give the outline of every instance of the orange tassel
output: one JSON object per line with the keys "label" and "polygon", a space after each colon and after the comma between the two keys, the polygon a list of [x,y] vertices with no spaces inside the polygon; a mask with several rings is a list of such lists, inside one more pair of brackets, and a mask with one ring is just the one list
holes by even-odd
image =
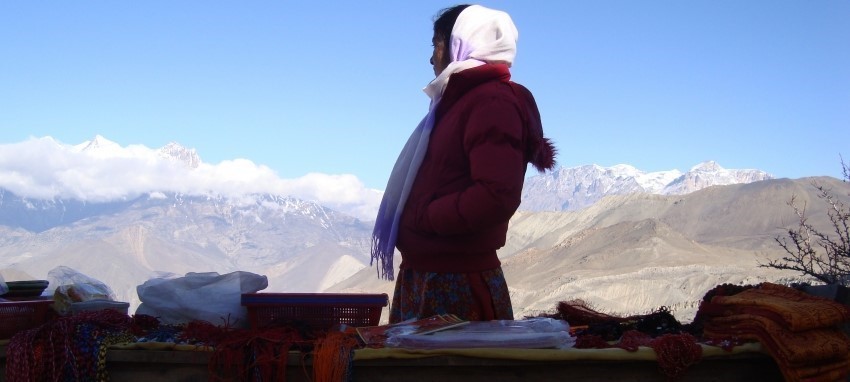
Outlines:
{"label": "orange tassel", "polygon": [[358,341],[356,337],[350,333],[338,332],[332,331],[322,338],[318,339],[315,344],[314,350],[313,367],[313,382],[342,382],[346,381],[350,378],[351,368],[351,363],[354,348],[358,346]]}

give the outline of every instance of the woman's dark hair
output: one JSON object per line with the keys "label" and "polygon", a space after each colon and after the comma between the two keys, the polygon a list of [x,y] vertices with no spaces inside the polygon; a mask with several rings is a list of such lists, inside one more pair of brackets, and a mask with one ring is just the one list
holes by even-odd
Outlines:
{"label": "woman's dark hair", "polygon": [[462,4],[451,7],[442,9],[435,17],[433,27],[435,37],[443,41],[446,52],[445,57],[450,57],[451,53],[451,45],[450,40],[453,27],[460,13],[465,9],[471,5],[469,4]]}

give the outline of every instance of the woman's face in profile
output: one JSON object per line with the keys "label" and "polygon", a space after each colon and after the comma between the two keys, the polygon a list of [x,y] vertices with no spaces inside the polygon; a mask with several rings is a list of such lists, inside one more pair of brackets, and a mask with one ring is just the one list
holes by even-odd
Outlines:
{"label": "woman's face in profile", "polygon": [[439,36],[434,36],[432,39],[433,52],[430,61],[433,67],[435,77],[439,75],[446,67],[448,64],[448,58],[445,53],[446,52],[446,48],[442,38],[437,37]]}

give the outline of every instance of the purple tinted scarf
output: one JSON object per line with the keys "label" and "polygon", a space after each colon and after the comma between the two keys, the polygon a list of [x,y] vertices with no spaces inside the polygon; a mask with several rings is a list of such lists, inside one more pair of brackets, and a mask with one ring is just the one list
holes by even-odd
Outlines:
{"label": "purple tinted scarf", "polygon": [[393,168],[380,205],[372,235],[372,242],[370,267],[375,261],[379,262],[378,271],[379,277],[389,280],[394,280],[393,256],[398,232],[399,220],[413,184],[428,147],[431,132],[434,126],[434,115],[438,101],[431,103],[428,114],[422,119],[405,144]]}

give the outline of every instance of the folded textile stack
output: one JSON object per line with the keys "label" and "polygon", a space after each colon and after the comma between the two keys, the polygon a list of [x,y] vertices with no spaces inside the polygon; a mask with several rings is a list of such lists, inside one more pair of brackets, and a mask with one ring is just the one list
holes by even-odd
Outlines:
{"label": "folded textile stack", "polygon": [[703,336],[708,339],[737,341],[744,340],[759,341],[777,363],[787,381],[832,381],[845,379],[850,371],[850,340],[840,326],[850,320],[850,310],[847,306],[825,298],[811,295],[786,286],[769,283],[763,283],[732,295],[716,295],[701,305],[698,314],[704,319]]}

